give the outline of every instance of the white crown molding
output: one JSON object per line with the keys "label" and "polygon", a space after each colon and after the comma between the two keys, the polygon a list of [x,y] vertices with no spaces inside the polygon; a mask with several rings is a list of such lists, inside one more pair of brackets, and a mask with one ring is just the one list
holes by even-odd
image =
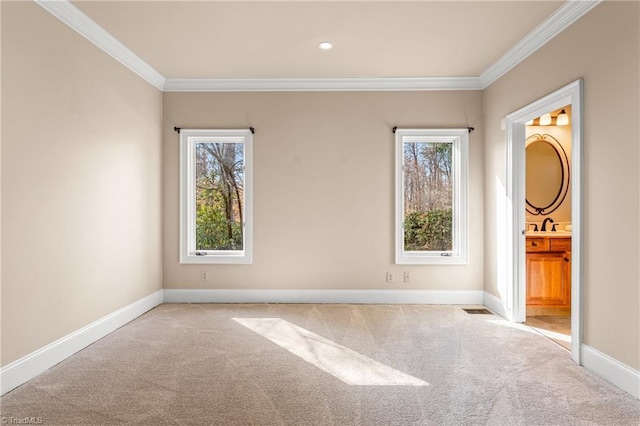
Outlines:
{"label": "white crown molding", "polygon": [[483,292],[479,290],[462,290],[458,291],[438,290],[350,290],[338,289],[324,290],[320,289],[298,290],[277,290],[267,289],[263,290],[251,289],[163,289],[163,303],[346,303],[369,304],[442,304],[481,305],[483,300]]}
{"label": "white crown molding", "polygon": [[505,54],[497,61],[486,69],[479,77],[483,89],[489,86],[503,75],[532,54],[545,44],[603,1],[604,0],[569,0],[555,12],[517,43]]}
{"label": "white crown molding", "polygon": [[69,357],[162,303],[162,291],[159,290],[100,319],[70,334],[31,353],[20,359],[0,368],[0,396],[21,385]]}
{"label": "white crown molding", "polygon": [[390,78],[385,78],[273,78],[251,79],[167,79],[164,88],[165,92],[248,92],[283,91],[435,91],[458,90],[482,90],[479,77],[436,77],[416,78],[406,77]]}
{"label": "white crown molding", "polygon": [[33,0],[40,6],[64,23],[101,49],[152,85],[160,90],[163,89],[165,78],[152,67],[134,53],[90,18],[77,8],[68,0]]}
{"label": "white crown molding", "polygon": [[368,78],[275,78],[240,79],[227,78],[213,79],[167,79],[111,35],[76,7],[68,0],[33,0],[39,5],[158,89],[168,92],[236,92],[301,91],[437,91],[460,90],[482,90],[486,88],[604,0],[569,0],[561,7],[514,46],[496,62],[490,66],[478,77],[396,77]]}

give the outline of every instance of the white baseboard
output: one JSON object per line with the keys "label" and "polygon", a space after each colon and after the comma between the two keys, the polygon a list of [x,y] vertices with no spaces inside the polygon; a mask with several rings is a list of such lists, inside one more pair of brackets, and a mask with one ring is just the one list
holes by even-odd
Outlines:
{"label": "white baseboard", "polygon": [[[92,323],[0,369],[0,396],[4,394],[38,375],[77,352],[162,303],[346,303],[369,304],[448,304],[477,305],[482,304],[497,314],[506,317],[507,312],[503,300],[484,291],[395,290],[270,290],[166,289],[158,291]],[[640,372],[583,343],[581,347],[583,366],[636,398],[640,400]]]}
{"label": "white baseboard", "polygon": [[485,291],[483,294],[483,305],[492,311],[496,314],[504,318],[508,318],[508,312],[504,301],[497,297]]}
{"label": "white baseboard", "polygon": [[77,352],[105,336],[139,316],[162,303],[162,291],[159,290],[88,325],[22,358],[11,363],[0,369],[0,395],[3,395],[52,367]]}
{"label": "white baseboard", "polygon": [[241,289],[235,290],[229,289],[163,289],[163,303],[344,303],[367,304],[448,304],[479,305],[483,304],[483,292],[479,290],[458,291],[422,290],[271,290]]}
{"label": "white baseboard", "polygon": [[640,399],[640,372],[601,352],[587,345],[583,344],[581,347],[582,365],[587,369],[593,372],[638,399]]}

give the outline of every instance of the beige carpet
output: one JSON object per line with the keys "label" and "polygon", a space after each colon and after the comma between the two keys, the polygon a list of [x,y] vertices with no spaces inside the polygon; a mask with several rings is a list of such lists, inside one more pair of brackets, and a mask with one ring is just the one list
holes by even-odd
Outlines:
{"label": "beige carpet", "polygon": [[[2,419],[40,417],[45,425],[175,424],[216,425],[624,425],[640,424],[640,402],[570,361],[567,351],[538,334],[511,327],[494,315],[469,315],[458,307],[409,305],[300,305],[256,304],[252,305],[168,304],[156,308],[1,398]],[[351,386],[243,325],[232,318],[280,318],[307,331],[424,382],[429,386]]]}

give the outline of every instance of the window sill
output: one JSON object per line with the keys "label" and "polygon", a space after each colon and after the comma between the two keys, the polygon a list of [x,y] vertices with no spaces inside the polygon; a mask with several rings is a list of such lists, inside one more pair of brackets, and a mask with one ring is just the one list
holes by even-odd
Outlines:
{"label": "window sill", "polygon": [[429,256],[413,255],[415,256],[407,255],[396,257],[395,264],[400,265],[467,265],[469,260],[464,257],[460,256],[436,256],[438,255]]}
{"label": "window sill", "polygon": [[198,255],[191,255],[181,256],[180,261],[181,264],[251,264],[252,260],[251,257],[243,253],[244,254],[232,255],[206,255],[202,256]]}

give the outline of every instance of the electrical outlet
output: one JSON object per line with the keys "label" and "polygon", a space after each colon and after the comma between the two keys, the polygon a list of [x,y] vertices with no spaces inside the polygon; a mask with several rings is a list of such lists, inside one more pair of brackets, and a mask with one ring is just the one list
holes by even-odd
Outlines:
{"label": "electrical outlet", "polygon": [[411,283],[411,273],[410,271],[406,271],[405,270],[403,279],[404,283]]}
{"label": "electrical outlet", "polygon": [[208,281],[208,271],[201,271],[201,281]]}
{"label": "electrical outlet", "polygon": [[395,279],[394,273],[392,272],[387,272],[386,275],[386,282],[389,283],[394,283]]}

